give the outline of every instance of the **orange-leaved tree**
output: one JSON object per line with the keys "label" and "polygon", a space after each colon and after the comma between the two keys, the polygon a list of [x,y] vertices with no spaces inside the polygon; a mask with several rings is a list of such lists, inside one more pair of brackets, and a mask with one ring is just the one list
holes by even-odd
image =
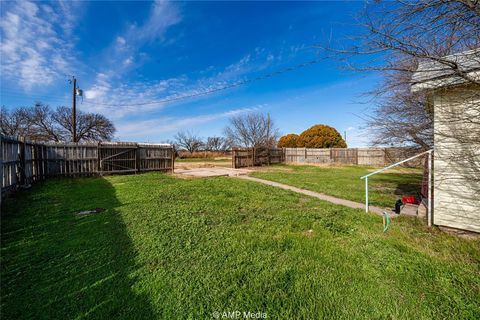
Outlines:
{"label": "orange-leaved tree", "polygon": [[278,147],[281,148],[285,147],[286,148],[296,148],[297,146],[297,142],[299,137],[297,134],[291,133],[281,137],[278,142]]}
{"label": "orange-leaved tree", "polygon": [[314,148],[345,148],[347,147],[346,143],[339,133],[335,128],[325,125],[318,124],[313,126],[301,133],[297,141],[297,147]]}

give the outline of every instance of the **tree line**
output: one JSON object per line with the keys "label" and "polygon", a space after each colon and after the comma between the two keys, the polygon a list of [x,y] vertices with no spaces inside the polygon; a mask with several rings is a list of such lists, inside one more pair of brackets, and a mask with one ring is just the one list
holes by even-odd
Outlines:
{"label": "tree line", "polygon": [[295,134],[288,134],[279,138],[280,134],[269,114],[263,114],[258,112],[254,112],[235,116],[229,119],[229,123],[224,130],[224,136],[212,136],[204,139],[198,135],[188,131],[183,131],[179,132],[175,135],[173,144],[180,150],[185,150],[192,154],[199,151],[222,152],[228,151],[234,148],[253,148],[264,147],[268,148],[281,147],[331,148],[346,148],[347,144],[336,129],[327,125],[319,124],[310,127],[299,135]]}
{"label": "tree line", "polygon": [[[411,92],[412,76],[421,64],[431,66],[422,70],[425,75],[440,73],[457,77],[470,85],[476,95],[471,100],[477,99],[480,91],[480,80],[471,74],[468,66],[475,61],[480,61],[480,1],[464,0],[445,0],[433,1],[429,0],[409,1],[398,0],[385,5],[386,1],[368,1],[358,16],[357,22],[360,32],[350,37],[354,39],[352,46],[345,46],[343,42],[338,44],[330,40],[327,44],[316,46],[325,57],[339,61],[345,68],[359,72],[373,72],[379,74],[382,79],[378,86],[368,93],[373,99],[375,106],[359,117],[366,121],[366,128],[370,130],[373,137],[372,145],[414,146],[426,150],[433,148],[433,134],[441,135],[445,133],[435,131],[433,124],[433,111],[432,104],[425,92]],[[463,140],[467,133],[460,131],[455,133],[456,139]],[[467,59],[471,61],[462,61],[463,52],[474,52]],[[469,107],[476,113],[480,110],[480,104],[476,103]],[[479,144],[478,137],[469,142]],[[459,116],[453,111],[451,117],[455,119]]]}
{"label": "tree line", "polygon": [[[3,106],[0,111],[0,131],[4,136],[18,137],[22,137],[28,140],[43,142],[61,142],[72,141],[73,135],[73,127],[72,112],[71,108],[60,106],[55,109],[40,103],[36,103],[33,108],[22,107],[12,110],[8,110]],[[107,118],[100,114],[77,111],[76,124],[76,135],[78,141],[109,141],[113,139],[116,130],[114,124]]]}
{"label": "tree line", "polygon": [[180,131],[174,137],[173,143],[178,149],[187,151],[191,154],[198,151],[224,152],[236,148],[266,147],[271,148],[275,147],[277,143],[279,135],[279,130],[275,125],[269,114],[257,112],[252,112],[235,116],[230,118],[228,124],[223,131],[223,136],[212,136],[203,138],[191,131]]}

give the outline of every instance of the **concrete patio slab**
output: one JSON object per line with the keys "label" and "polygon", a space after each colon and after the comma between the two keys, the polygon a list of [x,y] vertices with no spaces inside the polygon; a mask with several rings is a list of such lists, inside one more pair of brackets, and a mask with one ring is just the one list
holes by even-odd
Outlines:
{"label": "concrete patio slab", "polygon": [[219,167],[212,167],[210,168],[202,168],[180,169],[175,169],[174,173],[180,175],[194,177],[208,177],[229,176],[236,176],[247,175],[252,171],[245,169],[238,169]]}

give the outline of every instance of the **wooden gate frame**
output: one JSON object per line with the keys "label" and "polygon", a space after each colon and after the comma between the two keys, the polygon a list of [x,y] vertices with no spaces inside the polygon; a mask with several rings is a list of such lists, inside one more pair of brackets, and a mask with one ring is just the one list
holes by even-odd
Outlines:
{"label": "wooden gate frame", "polygon": [[[97,149],[98,155],[97,153],[98,161],[98,171],[100,175],[108,174],[113,173],[120,173],[137,172],[139,171],[138,166],[138,146],[128,145],[121,145],[117,146],[109,145],[105,145],[99,144]],[[133,160],[134,162],[134,166],[133,168],[120,165],[113,163],[113,158],[130,152],[135,151],[135,156]],[[104,158],[101,157],[101,149],[127,149],[122,151]],[[111,167],[122,167],[127,169],[119,170],[112,170],[104,171],[102,166],[106,163],[110,163]],[[133,161],[130,159],[123,159],[126,161]]]}

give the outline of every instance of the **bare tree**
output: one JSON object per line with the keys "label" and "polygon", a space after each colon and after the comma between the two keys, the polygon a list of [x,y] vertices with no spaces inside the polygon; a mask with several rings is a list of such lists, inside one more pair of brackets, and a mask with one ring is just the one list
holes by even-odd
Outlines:
{"label": "bare tree", "polygon": [[470,50],[477,50],[480,46],[480,2],[468,0],[444,0],[434,1],[424,0],[411,2],[398,0],[394,2],[386,1],[377,1],[369,3],[361,14],[358,23],[364,32],[354,37],[355,46],[350,47],[316,46],[337,54],[345,61],[354,55],[371,56],[371,60],[363,59],[363,63],[348,63],[348,67],[358,70],[372,70],[394,72],[413,72],[417,69],[419,61],[431,61],[432,69],[424,72],[433,71],[438,72],[447,70],[451,73],[468,81],[480,85],[480,81],[465,70],[466,66],[458,62],[458,57],[452,54]]}
{"label": "bare tree", "polygon": [[31,121],[29,115],[29,110],[25,107],[21,107],[11,111],[7,110],[3,105],[0,111],[0,129],[2,134],[8,136],[30,136]]}
{"label": "bare tree", "polygon": [[[71,141],[73,131],[71,109],[66,107],[59,107],[54,111],[47,105],[36,103],[33,108],[19,108],[13,111],[9,112],[4,108],[2,108],[0,120],[1,128],[1,132],[6,135],[23,137],[29,140],[40,141],[52,141],[56,142],[65,141]],[[112,139],[115,131],[115,128],[112,122],[102,115],[98,114],[90,113],[77,112],[77,136],[80,141],[108,141]]]}
{"label": "bare tree", "polygon": [[206,151],[210,151],[219,152],[228,150],[229,148],[228,140],[223,137],[213,136],[211,137],[207,137],[205,145],[205,149]]}
{"label": "bare tree", "polygon": [[[468,0],[439,0],[399,1],[394,2],[378,1],[368,3],[360,18],[359,24],[363,27],[364,33],[354,38],[354,47],[339,47],[332,44],[317,47],[328,50],[324,52],[346,63],[346,67],[358,71],[379,71],[384,80],[381,86],[372,92],[376,105],[373,115],[367,115],[368,127],[373,128],[377,144],[391,144],[414,145],[425,149],[433,147],[433,134],[436,143],[441,142],[435,146],[435,155],[446,163],[448,174],[436,178],[436,183],[447,185],[459,179],[469,185],[469,189],[478,200],[480,194],[480,79],[477,74],[480,69],[480,1]],[[438,99],[436,110],[432,110],[432,92],[425,91],[429,86],[411,93],[411,86],[423,86],[426,80],[430,81],[430,89],[435,88],[434,96]],[[355,56],[362,56],[360,60],[355,60]]]}
{"label": "bare tree", "polygon": [[368,129],[373,133],[374,138],[372,142],[375,145],[383,145],[406,146],[413,147],[425,151],[433,147],[433,113],[432,106],[427,103],[427,97],[424,92],[412,92],[408,83],[411,77],[410,73],[402,72],[385,74],[383,84],[371,93],[375,96],[376,107],[368,113],[364,115]]}
{"label": "bare tree", "polygon": [[54,118],[53,112],[48,105],[37,103],[34,108],[30,110],[29,115],[32,126],[30,136],[25,138],[30,139],[36,141],[52,141],[56,142],[65,141],[71,141],[68,137],[67,133],[64,129],[60,127]]}
{"label": "bare tree", "polygon": [[[398,1],[394,2],[378,1],[368,3],[360,16],[358,24],[363,28],[363,33],[354,37],[354,45],[349,47],[340,47],[333,44],[318,47],[324,49],[327,54],[339,59],[343,62],[348,61],[345,67],[359,71],[379,71],[385,80],[377,89],[371,92],[377,104],[373,114],[366,115],[368,128],[372,128],[375,137],[374,144],[411,145],[426,149],[433,145],[433,123],[432,111],[423,93],[411,93],[412,74],[416,71],[420,63],[427,67],[420,71],[426,74],[435,74],[439,76],[454,76],[480,88],[480,81],[470,73],[471,62],[463,60],[456,54],[471,49],[475,53],[470,58],[480,62],[480,2],[468,0],[448,0],[432,1],[422,0],[420,1]],[[363,56],[362,63],[352,63],[358,55]],[[365,55],[372,58],[365,60]]]}
{"label": "bare tree", "polygon": [[[77,133],[76,133],[78,141],[108,141],[112,139],[115,131],[115,128],[110,120],[101,114],[78,112],[77,110],[77,123],[76,127]],[[61,131],[66,133],[65,135],[69,140],[73,136],[72,115],[71,109],[66,107],[60,107],[51,115],[57,124],[61,127]]]}
{"label": "bare tree", "polygon": [[197,151],[199,151],[204,144],[201,138],[195,134],[189,131],[181,131],[176,134],[174,138],[176,146],[186,150],[191,154]]}
{"label": "bare tree", "polygon": [[253,147],[275,147],[279,136],[278,130],[275,126],[273,121],[269,115],[256,112],[231,117],[229,125],[224,130],[227,140],[231,141],[234,146],[250,148]]}

